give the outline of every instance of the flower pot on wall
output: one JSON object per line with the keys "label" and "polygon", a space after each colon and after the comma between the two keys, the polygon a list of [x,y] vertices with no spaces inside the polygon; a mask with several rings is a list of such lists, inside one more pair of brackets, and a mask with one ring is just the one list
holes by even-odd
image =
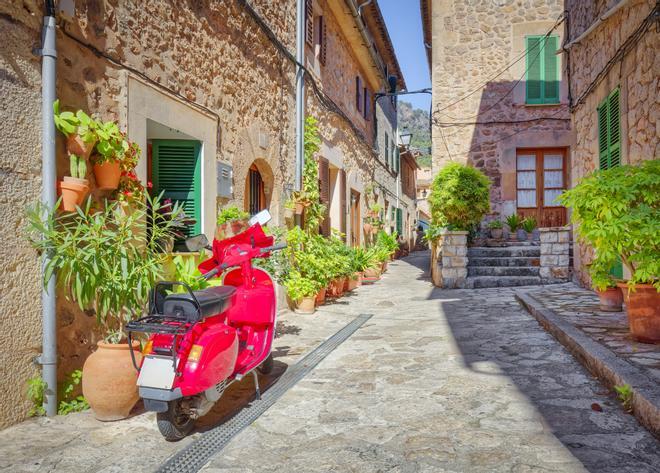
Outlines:
{"label": "flower pot on wall", "polygon": [[74,154],[81,157],[85,159],[89,158],[90,155],[97,141],[93,141],[87,144],[78,134],[72,134],[67,137],[66,144],[67,151],[71,154]]}
{"label": "flower pot on wall", "polygon": [[[96,418],[103,421],[112,421],[126,418],[139,398],[136,382],[138,374],[133,365],[128,344],[111,344],[99,342],[97,350],[88,357],[83,366],[82,387],[83,395],[88,402]],[[132,347],[138,366],[142,356],[139,350],[139,343],[134,341]]]}
{"label": "flower pot on wall", "polygon": [[622,290],[618,287],[610,287],[602,291],[598,290],[596,291],[598,295],[600,301],[599,306],[600,310],[608,312],[622,312],[623,296]]}
{"label": "flower pot on wall", "polygon": [[89,193],[88,181],[85,179],[74,178],[66,176],[60,183],[60,188],[62,199],[62,209],[67,212],[72,212],[76,210],[76,206],[80,206]]}
{"label": "flower pot on wall", "polygon": [[107,161],[100,164],[93,164],[93,170],[95,177],[97,187],[101,190],[112,190],[117,189],[120,180],[121,172],[119,161]]}
{"label": "flower pot on wall", "polygon": [[617,283],[623,293],[630,330],[634,338],[643,343],[660,343],[660,294],[652,284],[636,284],[634,292],[629,290],[627,283]]}
{"label": "flower pot on wall", "polygon": [[296,305],[295,312],[302,314],[313,314],[315,311],[315,299],[314,295],[309,297],[304,297],[298,301],[297,301]]}

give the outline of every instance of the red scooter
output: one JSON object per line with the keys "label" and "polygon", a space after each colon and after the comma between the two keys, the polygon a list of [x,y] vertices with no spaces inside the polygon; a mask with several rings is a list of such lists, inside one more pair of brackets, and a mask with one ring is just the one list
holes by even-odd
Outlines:
{"label": "red scooter", "polygon": [[[261,224],[270,219],[268,212],[264,211],[257,215],[254,223],[244,232],[221,241],[213,240],[212,257],[198,266],[205,279],[223,276],[223,285],[195,291],[183,282],[159,282],[151,293],[149,315],[126,325],[130,344],[134,333],[139,332],[151,334],[143,350],[143,358],[139,367],[132,352],[133,362],[139,372],[137,384],[146,410],[157,412],[158,429],[168,441],[180,440],[190,432],[196,419],[207,414],[229,385],[251,373],[254,378],[257,400],[260,396],[256,369],[265,374],[272,370],[273,362],[271,351],[276,319],[276,295],[273,280],[266,271],[252,266],[252,259],[267,257],[273,251],[284,248],[285,244],[273,246],[273,238],[264,234]],[[199,235],[186,241],[188,249],[195,251],[209,246],[205,235]]]}

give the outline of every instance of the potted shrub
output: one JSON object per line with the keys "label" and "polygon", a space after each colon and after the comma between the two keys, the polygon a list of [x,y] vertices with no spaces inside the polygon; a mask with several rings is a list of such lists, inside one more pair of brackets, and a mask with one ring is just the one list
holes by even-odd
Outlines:
{"label": "potted shrub", "polygon": [[365,259],[367,262],[364,270],[362,279],[363,283],[368,284],[374,283],[380,279],[382,266],[377,249],[375,248],[371,248],[365,251]]}
{"label": "potted shrub", "polygon": [[522,229],[526,234],[526,238],[529,242],[533,240],[533,232],[537,226],[537,220],[533,217],[528,217],[523,219],[520,225]]}
{"label": "potted shrub", "polygon": [[621,312],[623,304],[623,294],[621,289],[617,286],[616,282],[609,273],[609,267],[603,267],[602,261],[596,261],[589,265],[588,270],[592,280],[593,287],[599,298],[599,306],[600,310],[608,312]]}
{"label": "potted shrub", "polygon": [[59,112],[59,99],[53,103],[53,116],[55,125],[58,130],[66,136],[66,145],[68,153],[82,157],[85,161],[89,157],[97,141],[96,130],[96,122],[81,110],[79,110],[75,113],[68,111]]}
{"label": "potted shrub", "polygon": [[[83,369],[83,393],[98,420],[117,420],[127,417],[138,398],[136,383],[137,375],[131,361],[130,350],[140,359],[139,345],[128,346],[123,329],[127,322],[141,315],[145,309],[150,288],[161,278],[164,255],[160,253],[159,241],[170,234],[170,222],[162,220],[151,209],[158,210],[160,204],[156,198],[142,204],[131,214],[118,211],[119,202],[108,203],[102,210],[94,210],[89,203],[73,215],[59,216],[52,210],[39,205],[27,212],[32,244],[39,252],[48,251],[52,257],[44,272],[44,283],[56,274],[58,283],[65,291],[67,298],[77,303],[81,309],[93,311],[104,338],[98,342],[98,348],[85,362]],[[136,238],[136,228],[141,236]]]}
{"label": "potted shrub", "polygon": [[491,238],[496,239],[501,239],[503,234],[503,223],[499,220],[494,220],[490,222],[489,221],[488,227],[490,231]]}
{"label": "potted shrub", "polygon": [[560,203],[572,209],[572,221],[576,224],[575,230],[581,242],[591,245],[594,249],[594,257],[591,265],[599,268],[610,268],[620,259],[630,274],[630,280],[617,283],[622,288],[631,332],[634,338],[642,342],[660,343],[660,256],[660,232],[657,225],[660,220],[660,159],[645,162],[638,166],[621,166],[596,172],[585,178],[574,188],[563,193],[560,197]]}
{"label": "potted shrub", "polygon": [[76,210],[76,207],[80,206],[88,194],[89,190],[88,181],[85,177],[87,172],[87,163],[83,157],[73,154],[69,154],[70,166],[70,172],[71,176],[65,176],[60,184],[63,211],[72,212]]}
{"label": "potted shrub", "polygon": [[298,271],[292,270],[284,283],[288,296],[294,304],[296,313],[307,314],[313,314],[315,311],[315,301],[316,295],[321,287],[318,282],[304,277]]}
{"label": "potted shrub", "polygon": [[130,144],[126,139],[124,134],[120,132],[118,125],[111,121],[107,122],[98,122],[96,126],[96,133],[98,141],[94,149],[95,151],[91,159],[97,187],[102,190],[114,190],[118,187],[122,170],[121,165],[122,158],[127,154],[139,153],[139,149],[136,144]]}
{"label": "potted shrub", "polygon": [[240,209],[236,206],[227,206],[220,211],[217,218],[217,225],[218,225],[216,238],[220,240],[225,238],[242,232],[247,226],[247,222],[249,218],[249,213]]}
{"label": "potted shrub", "polygon": [[509,228],[509,239],[513,241],[517,241],[518,239],[517,231],[521,228],[522,220],[517,214],[513,214],[506,217],[506,223]]}

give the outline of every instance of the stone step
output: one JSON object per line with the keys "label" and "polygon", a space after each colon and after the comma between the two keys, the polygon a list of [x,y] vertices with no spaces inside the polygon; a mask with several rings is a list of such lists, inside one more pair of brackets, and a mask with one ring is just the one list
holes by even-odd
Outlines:
{"label": "stone step", "polygon": [[471,257],[540,257],[540,246],[512,246],[510,247],[474,247],[468,248],[468,256]]}
{"label": "stone step", "polygon": [[513,276],[530,277],[539,276],[539,267],[525,266],[468,266],[468,277],[473,276]]}
{"label": "stone step", "polygon": [[476,266],[481,267],[481,266],[510,267],[536,267],[540,266],[540,256],[532,257],[476,257],[470,256],[468,259],[468,267]]}
{"label": "stone step", "polygon": [[537,276],[477,276],[466,278],[466,288],[481,288],[504,287],[524,286],[533,285],[541,285],[541,278]]}

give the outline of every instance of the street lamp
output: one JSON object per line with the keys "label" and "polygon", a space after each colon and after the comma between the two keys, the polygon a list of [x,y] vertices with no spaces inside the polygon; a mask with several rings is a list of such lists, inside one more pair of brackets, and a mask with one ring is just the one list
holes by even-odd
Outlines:
{"label": "street lamp", "polygon": [[411,142],[412,136],[413,136],[412,133],[404,133],[406,134],[401,134],[400,137],[401,144],[407,147],[409,147]]}

